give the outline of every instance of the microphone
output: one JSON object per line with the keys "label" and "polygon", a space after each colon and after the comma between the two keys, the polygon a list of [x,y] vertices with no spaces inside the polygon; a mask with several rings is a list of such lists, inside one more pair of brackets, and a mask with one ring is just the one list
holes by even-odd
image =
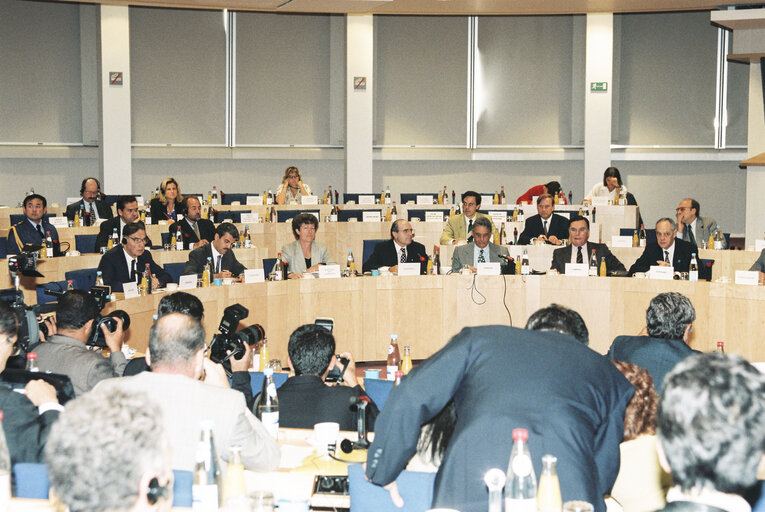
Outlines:
{"label": "microphone", "polygon": [[498,256],[499,258],[508,263],[514,263],[515,260],[513,258],[500,253]]}
{"label": "microphone", "polygon": [[[350,402],[351,406],[355,406],[357,410],[357,427],[358,441],[351,446],[351,450],[354,448],[360,448],[364,449],[368,448],[370,444],[367,438],[366,415],[366,409],[368,404],[371,403],[371,399],[365,395],[358,395],[350,398]],[[343,443],[341,443],[341,450],[346,451],[343,447]]]}

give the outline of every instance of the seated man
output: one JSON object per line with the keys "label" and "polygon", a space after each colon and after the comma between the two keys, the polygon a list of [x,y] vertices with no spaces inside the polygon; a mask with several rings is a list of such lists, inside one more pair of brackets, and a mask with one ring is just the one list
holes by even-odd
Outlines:
{"label": "seated man", "polygon": [[[11,465],[21,462],[43,462],[43,450],[51,427],[57,419],[63,408],[58,402],[55,388],[42,380],[31,380],[25,387],[22,393],[15,392],[10,385],[0,381],[0,409],[3,413],[2,426],[10,456]],[[4,371],[8,359],[13,353],[17,337],[17,324],[16,317],[6,301],[0,301],[0,374]]]}
{"label": "seated man", "polygon": [[507,259],[510,257],[507,248],[499,246],[490,242],[492,234],[492,222],[487,218],[482,217],[477,219],[473,226],[472,233],[473,242],[455,248],[452,259],[452,272],[458,272],[464,267],[468,267],[474,274],[477,270],[477,264],[493,262],[503,265],[507,263]]}
{"label": "seated man", "polygon": [[108,240],[113,234],[115,229],[117,229],[117,239],[122,241],[123,235],[123,231],[126,225],[137,222],[140,216],[137,200],[135,196],[129,195],[118,196],[116,204],[117,216],[106,221],[100,224],[95,246],[95,251],[99,253],[102,247],[107,247]]}
{"label": "seated man", "polygon": [[173,473],[169,464],[169,440],[162,423],[162,412],[146,393],[128,393],[115,390],[108,393],[89,393],[68,403],[66,410],[52,430],[46,451],[46,457],[52,487],[56,497],[70,511],[107,512],[129,512],[168,511],[172,508]]}
{"label": "seated man", "polygon": [[7,236],[7,250],[8,254],[18,254],[25,245],[41,245],[49,232],[53,241],[58,242],[59,238],[56,228],[48,222],[44,217],[47,212],[47,201],[44,196],[37,194],[32,194],[24,198],[23,205],[25,219],[11,226]]}
{"label": "seated man", "polygon": [[[183,313],[170,313],[159,318],[150,329],[146,359],[153,370],[133,376],[107,380],[97,386],[95,393],[107,393],[117,388],[130,393],[148,392],[162,410],[163,422],[170,439],[172,451],[172,468],[190,471],[194,469],[201,420],[210,419],[214,421],[213,433],[219,456],[228,461],[230,454],[228,447],[236,445],[241,446],[242,461],[246,469],[265,471],[275,470],[279,463],[279,449],[277,443],[247,408],[242,393],[230,389],[223,368],[205,357],[205,332],[199,321]],[[200,380],[204,373],[204,383]]]}
{"label": "seated man", "polygon": [[[288,379],[277,391],[280,408],[279,427],[294,428],[313,428],[314,424],[322,422],[338,422],[341,430],[356,430],[356,409],[351,402],[352,397],[367,396],[357,381],[355,364],[350,353],[346,352],[339,355],[349,359],[349,364],[342,376],[343,385],[328,385],[325,381],[328,373],[335,367],[342,370],[342,366],[335,356],[335,341],[330,331],[320,325],[308,324],[300,327],[291,334],[288,345],[288,365],[295,376]],[[367,409],[367,427],[370,431],[374,429],[374,422],[378,409],[371,404]]]}
{"label": "seated man", "polygon": [[196,196],[185,196],[181,204],[181,209],[185,219],[174,222],[169,226],[169,232],[171,235],[177,232],[178,226],[180,226],[182,235],[184,249],[195,249],[201,246],[212,242],[215,234],[215,226],[211,220],[201,218],[202,214],[201,204]]}
{"label": "seated man", "polygon": [[605,258],[608,275],[615,271],[625,271],[623,264],[614,256],[606,245],[588,241],[590,236],[589,219],[576,215],[571,220],[569,226],[569,237],[571,241],[571,246],[554,249],[551,268],[556,270],[560,273],[565,274],[565,263],[589,263],[593,250],[599,267],[602,258]]}
{"label": "seated man", "polygon": [[414,241],[414,231],[411,224],[407,220],[399,219],[391,224],[391,239],[377,244],[368,260],[363,263],[363,272],[374,270],[387,265],[392,273],[398,272],[398,263],[421,263],[421,274],[426,273],[428,256],[423,245]]}
{"label": "seated man", "polygon": [[84,211],[86,217],[79,220],[85,226],[95,225],[96,221],[100,219],[107,220],[113,217],[112,209],[109,205],[99,199],[100,191],[100,184],[98,180],[92,176],[83,180],[80,191],[81,200],[67,206],[65,214],[69,221],[73,221],[76,215]]}
{"label": "seated man", "polygon": [[101,380],[123,375],[127,360],[121,350],[124,336],[121,319],[116,319],[117,329],[112,333],[103,325],[101,326],[107,345],[111,352],[108,359],[98,352],[88,350],[86,343],[92,333],[95,320],[100,313],[95,299],[87,292],[80,290],[69,290],[59,299],[56,308],[56,333],[45,342],[36,346],[37,360],[40,371],[67,375],[71,379],[75,395],[79,396],[93,388]]}
{"label": "seated man", "polygon": [[245,267],[237,260],[231,247],[239,238],[238,229],[231,223],[221,223],[215,229],[215,233],[212,243],[200,246],[189,253],[189,258],[183,270],[182,275],[196,274],[201,276],[209,258],[213,266],[213,278],[237,277],[244,273]]}
{"label": "seated man", "polygon": [[147,239],[144,223],[139,221],[125,226],[121,243],[102,256],[98,268],[102,273],[104,284],[111,287],[112,291],[123,292],[123,283],[132,282],[140,283],[145,271],[146,265],[150,266],[151,284],[152,289],[164,287],[167,283],[172,281],[172,277],[161,267],[154,262],[150,252],[146,250]]}
{"label": "seated man", "polygon": [[556,245],[562,245],[564,239],[568,239],[569,220],[565,217],[554,213],[553,197],[548,194],[543,194],[537,198],[537,208],[538,214],[530,217],[525,222],[524,229],[518,239],[518,245],[527,245],[534,239],[540,238],[549,244]]}
{"label": "seated man", "polygon": [[761,283],[765,282],[765,249],[763,249],[760,254],[758,258],[755,262],[749,269],[749,271],[759,271],[759,282]]}
{"label": "seated man", "polygon": [[[462,203],[462,214],[452,216],[448,219],[440,238],[440,244],[444,245],[453,244],[458,244],[472,241],[471,231],[474,223],[477,218],[484,217],[490,219],[487,215],[478,212],[481,205],[481,196],[477,192],[471,191],[466,191],[461,195]],[[496,231],[492,222],[492,232]]]}
{"label": "seated man", "polygon": [[[715,219],[708,217],[700,217],[700,206],[699,202],[691,198],[686,198],[681,201],[677,208],[677,237],[698,247],[703,247],[704,242],[708,243],[709,238],[714,232],[718,226]],[[727,248],[727,244],[723,236],[722,243],[722,249]]]}
{"label": "seated man", "polygon": [[677,227],[673,219],[663,218],[656,223],[656,232],[657,242],[647,244],[642,255],[638,259],[629,269],[629,274],[633,275],[637,272],[647,272],[652,265],[673,266],[676,272],[688,272],[692,255],[698,251],[695,246],[676,237],[677,233]]}
{"label": "seated man", "polygon": [[679,363],[666,377],[657,413],[657,433],[659,441],[659,459],[666,471],[670,473],[675,485],[667,494],[667,504],[663,511],[750,511],[750,505],[740,495],[757,482],[758,469],[765,465],[765,382],[761,373],[739,356],[713,353],[693,355]]}
{"label": "seated man", "polygon": [[[517,198],[516,204],[520,204],[524,203],[531,204],[534,196],[541,196],[545,194],[548,194],[553,197],[556,193],[563,194],[560,183],[556,181],[551,181],[549,183],[532,187],[523,194]],[[568,203],[563,195],[563,203],[566,204]]]}
{"label": "seated man", "polygon": [[657,295],[652,299],[646,312],[646,328],[647,336],[617,336],[613,341],[607,355],[609,359],[617,360],[631,363],[645,369],[651,374],[657,394],[661,394],[664,377],[679,362],[698,351],[691,349],[688,344],[690,334],[695,317],[695,309],[688,298],[676,292],[668,292]]}

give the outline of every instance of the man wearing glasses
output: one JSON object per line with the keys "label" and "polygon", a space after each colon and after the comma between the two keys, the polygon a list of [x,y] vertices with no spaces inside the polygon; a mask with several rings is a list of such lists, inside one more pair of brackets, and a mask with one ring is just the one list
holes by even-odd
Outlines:
{"label": "man wearing glasses", "polygon": [[[710,235],[713,235],[717,227],[717,221],[710,217],[700,217],[700,205],[697,200],[690,198],[685,198],[679,204],[676,210],[677,220],[677,238],[692,243],[698,247],[702,247],[704,242],[708,241]],[[727,244],[723,237],[722,244],[722,248],[726,250]]]}
{"label": "man wearing glasses", "polygon": [[389,267],[390,272],[398,273],[398,263],[420,263],[420,273],[424,274],[427,269],[428,256],[423,245],[414,241],[414,231],[411,224],[407,220],[400,219],[391,224],[391,239],[377,244],[372,254],[367,261],[363,263],[363,272],[371,271],[383,267]]}
{"label": "man wearing glasses", "polygon": [[[449,218],[441,235],[439,244],[446,245],[450,244],[459,245],[473,241],[471,232],[476,219],[483,217],[491,220],[488,216],[477,211],[481,205],[481,197],[477,192],[471,191],[466,191],[461,195],[462,203],[462,213]],[[492,222],[492,233],[497,232]]]}
{"label": "man wearing glasses", "polygon": [[149,264],[152,281],[151,285],[152,289],[163,287],[173,279],[165,270],[154,262],[150,252],[146,250],[146,234],[145,225],[141,221],[125,225],[121,243],[103,255],[99,264],[98,268],[102,273],[104,284],[110,286],[112,291],[123,291],[123,283],[133,282],[140,284],[146,265]]}

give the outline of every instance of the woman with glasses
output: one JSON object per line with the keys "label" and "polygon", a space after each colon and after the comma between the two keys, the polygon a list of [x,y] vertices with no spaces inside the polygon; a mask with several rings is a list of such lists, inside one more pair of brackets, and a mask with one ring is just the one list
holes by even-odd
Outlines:
{"label": "woman with glasses", "polygon": [[301,196],[311,196],[311,191],[309,187],[303,183],[301,174],[297,167],[289,166],[285,171],[282,181],[277,190],[275,200],[277,205],[292,204],[301,204]]}

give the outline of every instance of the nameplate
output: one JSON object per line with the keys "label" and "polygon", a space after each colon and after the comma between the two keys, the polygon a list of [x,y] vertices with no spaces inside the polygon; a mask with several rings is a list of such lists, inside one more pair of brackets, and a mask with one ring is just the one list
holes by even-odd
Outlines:
{"label": "nameplate", "polygon": [[490,205],[494,204],[494,196],[492,195],[481,195],[481,205],[484,206]]}
{"label": "nameplate", "polygon": [[258,223],[259,221],[259,217],[258,213],[254,212],[250,213],[242,213],[240,216],[240,222],[243,224],[249,224]]}
{"label": "nameplate", "polygon": [[261,195],[250,195],[246,196],[246,205],[261,205],[263,204]]}
{"label": "nameplate", "polygon": [[372,222],[381,223],[381,212],[378,210],[364,210],[362,213],[362,222]]}
{"label": "nameplate", "polygon": [[600,196],[596,196],[592,198],[592,205],[595,206],[607,206],[609,201],[610,197],[606,196],[607,197]]}
{"label": "nameplate", "polygon": [[328,278],[340,278],[341,274],[340,265],[338,264],[331,265],[319,265],[319,279]]}
{"label": "nameplate", "polygon": [[589,274],[589,265],[585,263],[566,263],[565,266],[565,272],[564,272],[566,276],[572,276],[587,277]]}
{"label": "nameplate", "polygon": [[197,284],[197,274],[191,274],[189,275],[184,275],[180,276],[178,290],[192,289],[196,288]]}
{"label": "nameplate", "polygon": [[437,211],[426,211],[425,214],[425,221],[428,222],[443,222],[443,212]]}
{"label": "nameplate", "polygon": [[488,212],[489,216],[495,225],[495,226],[500,227],[502,223],[506,223],[507,219],[507,212],[503,210],[497,211],[492,210]]}
{"label": "nameplate", "polygon": [[124,297],[126,299],[134,298],[139,296],[139,293],[137,285],[135,282],[126,282],[128,283],[123,283],[123,287]]}
{"label": "nameplate", "polygon": [[648,273],[648,277],[651,279],[666,280],[672,280],[674,277],[674,267],[670,266],[652,265]]}
{"label": "nameplate", "polygon": [[735,284],[750,285],[755,285],[755,286],[759,284],[759,271],[748,271],[736,270],[735,273]]}
{"label": "nameplate", "polygon": [[420,275],[420,263],[416,263],[398,263],[398,276],[416,276]]}
{"label": "nameplate", "polygon": [[500,275],[500,263],[494,262],[485,262],[483,263],[478,263],[476,268],[478,275]]}
{"label": "nameplate", "polygon": [[765,250],[765,239],[759,239],[755,240],[755,250],[759,252],[761,252],[764,248]]}
{"label": "nameplate", "polygon": [[632,247],[632,240],[633,242],[632,236],[621,236],[613,235],[611,244],[612,248],[618,248]]}
{"label": "nameplate", "polygon": [[417,195],[416,198],[416,204],[419,205],[432,205],[433,203],[433,197],[430,195]]}
{"label": "nameplate", "polygon": [[68,227],[68,218],[64,216],[60,217],[56,216],[58,217],[50,217],[49,220],[50,224],[57,228],[64,228]]}
{"label": "nameplate", "polygon": [[374,195],[359,195],[358,198],[358,204],[361,205],[374,205],[376,200]]}
{"label": "nameplate", "polygon": [[306,205],[317,205],[318,203],[318,196],[314,195],[309,195],[311,196],[301,196],[301,204]]}
{"label": "nameplate", "polygon": [[244,283],[259,283],[265,281],[264,269],[246,269],[244,272]]}
{"label": "nameplate", "polygon": [[139,196],[136,196],[137,205],[139,206],[143,206],[145,203],[144,199],[142,195],[137,195]]}

